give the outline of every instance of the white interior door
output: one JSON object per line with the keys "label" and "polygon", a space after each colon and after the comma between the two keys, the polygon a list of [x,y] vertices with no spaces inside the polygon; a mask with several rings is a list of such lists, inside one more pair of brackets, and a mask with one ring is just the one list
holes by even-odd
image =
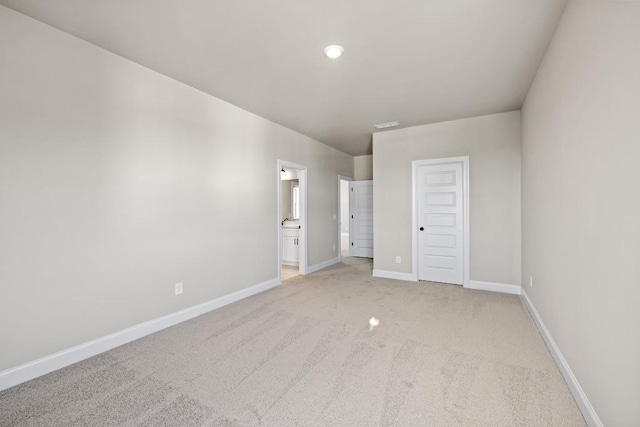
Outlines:
{"label": "white interior door", "polygon": [[349,255],[358,257],[373,258],[373,181],[351,181],[350,186],[349,198],[350,204],[350,210],[349,243],[350,241]]}
{"label": "white interior door", "polygon": [[463,182],[463,163],[458,161],[453,163],[421,165],[417,168],[418,183],[418,280],[464,285],[464,230],[465,202]]}

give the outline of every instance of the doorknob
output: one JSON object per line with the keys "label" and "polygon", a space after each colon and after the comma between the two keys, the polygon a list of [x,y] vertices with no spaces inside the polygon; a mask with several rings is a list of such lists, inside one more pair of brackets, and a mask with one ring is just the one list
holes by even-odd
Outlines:
{"label": "doorknob", "polygon": [[424,227],[420,227],[419,229],[420,231],[424,231]]}

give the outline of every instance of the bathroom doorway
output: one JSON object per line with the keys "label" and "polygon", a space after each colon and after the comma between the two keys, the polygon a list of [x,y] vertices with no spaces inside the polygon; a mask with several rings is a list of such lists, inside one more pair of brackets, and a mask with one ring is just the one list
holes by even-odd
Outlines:
{"label": "bathroom doorway", "polygon": [[307,170],[306,166],[282,160],[278,160],[278,248],[278,267],[279,283],[307,273],[307,222],[306,218],[307,210],[306,206],[307,198]]}
{"label": "bathroom doorway", "polygon": [[353,180],[353,178],[340,175],[338,176],[339,194],[339,204],[340,220],[338,224],[338,231],[339,253],[338,255],[341,260],[350,256],[349,249],[349,235],[350,217],[349,182]]}

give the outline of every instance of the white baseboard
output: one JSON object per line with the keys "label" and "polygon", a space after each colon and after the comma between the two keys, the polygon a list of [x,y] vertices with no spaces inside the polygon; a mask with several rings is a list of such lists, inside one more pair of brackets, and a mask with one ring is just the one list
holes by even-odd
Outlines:
{"label": "white baseboard", "polygon": [[386,278],[405,281],[417,282],[417,278],[413,274],[381,270],[376,270],[374,269],[372,273],[373,277]]}
{"label": "white baseboard", "polygon": [[472,289],[504,293],[517,295],[521,295],[523,289],[518,285],[508,284],[489,282],[470,280],[468,288]]}
{"label": "white baseboard", "polygon": [[522,300],[529,311],[536,325],[568,386],[588,426],[593,427],[603,427],[602,423],[566,360],[545,325],[530,299],[524,290],[522,290]]}
{"label": "white baseboard", "polygon": [[278,278],[270,280],[198,305],[169,314],[78,345],[18,366],[0,372],[0,391],[57,370],[151,334],[198,316],[272,288],[278,285]]}
{"label": "white baseboard", "polygon": [[339,263],[341,258],[337,257],[332,259],[331,259],[321,263],[311,266],[308,267],[307,275],[318,271],[331,266]]}
{"label": "white baseboard", "polygon": [[297,262],[283,261],[285,260],[281,261],[282,265],[290,266],[294,267],[298,267],[299,266],[299,262]]}

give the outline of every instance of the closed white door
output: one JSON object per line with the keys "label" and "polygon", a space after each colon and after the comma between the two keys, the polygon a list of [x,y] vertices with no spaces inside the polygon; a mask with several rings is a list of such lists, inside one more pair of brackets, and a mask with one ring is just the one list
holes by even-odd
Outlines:
{"label": "closed white door", "polygon": [[349,251],[349,255],[358,257],[373,258],[373,181],[352,181],[350,184],[350,213],[349,240],[350,244]]}
{"label": "closed white door", "polygon": [[418,182],[418,279],[421,280],[463,285],[464,281],[464,221],[463,162],[419,166],[417,170]]}

